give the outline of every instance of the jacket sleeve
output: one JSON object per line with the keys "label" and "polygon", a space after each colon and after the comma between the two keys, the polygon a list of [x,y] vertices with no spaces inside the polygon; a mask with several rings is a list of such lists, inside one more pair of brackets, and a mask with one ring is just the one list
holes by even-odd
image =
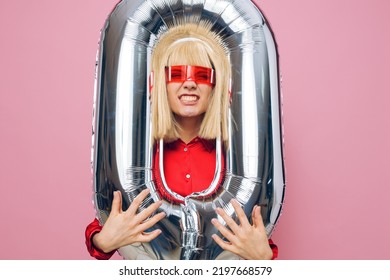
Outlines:
{"label": "jacket sleeve", "polygon": [[272,260],[275,260],[278,256],[278,248],[276,244],[271,240],[273,239],[269,239],[269,244],[271,248],[273,253]]}
{"label": "jacket sleeve", "polygon": [[115,250],[108,253],[105,253],[94,246],[92,239],[94,235],[95,234],[101,231],[102,227],[97,219],[95,218],[86,228],[85,232],[86,244],[87,249],[90,255],[95,258],[99,260],[107,260],[111,258],[111,257],[115,252]]}

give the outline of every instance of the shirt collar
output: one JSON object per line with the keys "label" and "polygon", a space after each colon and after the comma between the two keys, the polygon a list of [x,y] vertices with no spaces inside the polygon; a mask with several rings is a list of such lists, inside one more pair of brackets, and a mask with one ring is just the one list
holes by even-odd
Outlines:
{"label": "shirt collar", "polygon": [[199,140],[203,145],[208,152],[212,152],[215,148],[216,145],[215,140],[216,139],[206,139],[197,137]]}
{"label": "shirt collar", "polygon": [[[187,145],[196,144],[194,143],[200,142],[203,146],[208,152],[212,152],[215,148],[216,145],[215,140],[216,139],[205,139],[200,137],[196,137],[190,141]],[[166,143],[166,147],[169,148],[173,148],[178,146],[176,145],[186,145],[180,138],[170,143]]]}

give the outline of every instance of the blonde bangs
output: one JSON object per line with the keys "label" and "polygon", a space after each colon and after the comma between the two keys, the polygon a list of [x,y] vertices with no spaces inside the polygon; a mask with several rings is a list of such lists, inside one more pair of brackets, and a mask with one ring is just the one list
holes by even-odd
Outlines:
{"label": "blonde bangs", "polygon": [[182,43],[178,44],[174,51],[170,55],[166,66],[181,65],[188,65],[201,66],[211,68],[214,66],[211,63],[211,59],[208,53],[205,48],[201,42],[194,42],[186,43]]}

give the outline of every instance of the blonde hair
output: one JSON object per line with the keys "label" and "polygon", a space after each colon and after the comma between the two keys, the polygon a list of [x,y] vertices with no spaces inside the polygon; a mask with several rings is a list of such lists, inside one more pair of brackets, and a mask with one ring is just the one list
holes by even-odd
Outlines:
{"label": "blonde hair", "polygon": [[151,94],[152,126],[152,135],[155,140],[163,139],[168,142],[178,138],[180,129],[170,108],[168,102],[165,78],[165,67],[180,64],[201,66],[213,68],[216,74],[216,84],[212,92],[208,107],[200,127],[199,136],[206,139],[214,139],[219,137],[226,143],[228,139],[228,120],[229,90],[231,74],[231,66],[228,57],[227,49],[223,44],[222,40],[214,33],[210,29],[207,25],[197,24],[184,24],[171,28],[162,35],[153,51],[152,57],[151,68],[154,77],[153,86]]}

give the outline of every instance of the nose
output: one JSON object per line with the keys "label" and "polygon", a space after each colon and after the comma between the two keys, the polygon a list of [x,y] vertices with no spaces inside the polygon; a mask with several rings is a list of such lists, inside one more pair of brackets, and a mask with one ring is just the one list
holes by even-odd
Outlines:
{"label": "nose", "polygon": [[184,80],[183,87],[188,90],[193,90],[197,88],[197,85],[195,81],[191,80],[186,80],[185,82]]}

